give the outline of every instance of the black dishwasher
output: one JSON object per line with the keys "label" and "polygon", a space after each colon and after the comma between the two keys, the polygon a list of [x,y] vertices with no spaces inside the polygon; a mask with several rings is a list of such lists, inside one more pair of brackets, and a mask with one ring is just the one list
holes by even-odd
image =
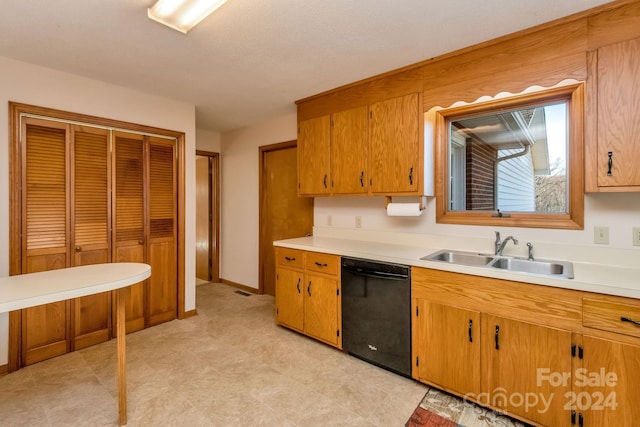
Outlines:
{"label": "black dishwasher", "polygon": [[404,376],[411,377],[411,333],[410,266],[386,263],[354,258],[343,257],[341,265],[342,311],[343,350],[354,356]]}

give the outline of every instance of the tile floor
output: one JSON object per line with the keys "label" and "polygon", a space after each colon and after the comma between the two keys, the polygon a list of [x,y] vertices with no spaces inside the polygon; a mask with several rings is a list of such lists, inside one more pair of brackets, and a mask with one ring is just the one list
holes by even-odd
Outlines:
{"label": "tile floor", "polygon": [[[197,286],[197,316],[181,321],[175,321],[127,335],[128,412],[129,426],[403,426],[426,392],[426,386],[375,367],[325,345],[278,326],[273,322],[274,300],[269,296],[252,295],[247,297],[236,294],[233,288],[218,283]],[[34,365],[0,378],[0,425],[5,426],[86,426],[117,425],[115,340],[107,342]]]}

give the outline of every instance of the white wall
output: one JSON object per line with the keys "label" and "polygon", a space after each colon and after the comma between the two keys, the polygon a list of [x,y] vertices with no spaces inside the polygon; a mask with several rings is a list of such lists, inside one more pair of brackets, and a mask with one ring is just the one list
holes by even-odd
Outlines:
{"label": "white wall", "polygon": [[[640,196],[635,193],[585,194],[585,230],[563,230],[505,227],[435,224],[435,197],[428,198],[427,208],[421,217],[387,217],[383,197],[361,198],[316,198],[314,212],[314,234],[332,236],[359,236],[358,238],[371,239],[376,232],[386,232],[382,238],[388,241],[409,242],[417,245],[437,242],[455,242],[461,245],[460,249],[493,251],[494,231],[500,231],[503,237],[514,235],[521,243],[516,247],[509,245],[504,254],[525,256],[527,250],[525,242],[533,242],[537,257],[576,260],[598,255],[597,261],[624,265],[631,263],[636,266],[640,248],[632,246],[632,227],[640,227]],[[610,240],[609,245],[595,245],[593,226],[609,226]],[[394,198],[394,202],[416,202],[417,198]],[[361,216],[362,229],[357,230],[355,226],[355,216]],[[332,218],[332,227],[327,226],[329,214]],[[580,254],[562,252],[568,248]],[[395,236],[387,234],[391,231]]]}
{"label": "white wall", "polygon": [[221,147],[221,134],[218,132],[197,128],[196,131],[196,149],[199,150],[212,152],[216,153],[220,153]]}
{"label": "white wall", "polygon": [[221,245],[221,278],[250,287],[259,288],[258,248],[259,240],[259,147],[296,139],[296,115],[292,104],[292,112],[260,124],[239,130],[223,134],[221,138]]}
{"label": "white wall", "polygon": [[[0,276],[6,276],[9,272],[9,182],[8,167],[9,161],[8,102],[11,101],[125,121],[183,132],[186,134],[186,185],[185,204],[186,226],[185,245],[186,249],[185,280],[185,310],[195,309],[195,251],[189,248],[195,248],[195,106],[151,95],[62,72],[0,57],[0,140],[0,158],[5,172],[0,174],[0,254]],[[1,314],[0,319],[0,366],[7,363],[8,314]]]}

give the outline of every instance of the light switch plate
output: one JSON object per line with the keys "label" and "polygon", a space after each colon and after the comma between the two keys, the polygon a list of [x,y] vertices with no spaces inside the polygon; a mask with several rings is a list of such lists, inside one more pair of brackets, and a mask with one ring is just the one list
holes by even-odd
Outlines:
{"label": "light switch plate", "polygon": [[632,240],[633,247],[634,246],[640,246],[640,227],[633,227],[632,230],[633,235]]}
{"label": "light switch plate", "polygon": [[594,243],[599,244],[609,244],[609,228],[605,226],[595,226],[594,229]]}
{"label": "light switch plate", "polygon": [[357,228],[361,228],[362,226],[362,220],[361,216],[355,216],[355,227]]}
{"label": "light switch plate", "polygon": [[326,219],[327,225],[328,226],[332,226],[332,215],[327,215],[327,221]]}

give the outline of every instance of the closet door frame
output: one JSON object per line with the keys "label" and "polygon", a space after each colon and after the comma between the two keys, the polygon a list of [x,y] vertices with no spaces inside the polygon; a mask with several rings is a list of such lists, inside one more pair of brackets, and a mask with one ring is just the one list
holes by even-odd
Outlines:
{"label": "closet door frame", "polygon": [[[160,136],[175,138],[177,142],[177,286],[177,319],[183,319],[195,313],[185,311],[185,153],[185,133],[181,132],[121,121],[9,101],[10,122],[9,127],[9,182],[10,186],[9,201],[10,228],[9,245],[9,275],[16,275],[22,273],[22,210],[21,201],[22,169],[21,116],[26,115],[45,119],[65,121],[77,124],[83,124]],[[11,311],[9,315],[9,349],[7,371],[11,372],[19,369],[21,365],[21,311]]]}

